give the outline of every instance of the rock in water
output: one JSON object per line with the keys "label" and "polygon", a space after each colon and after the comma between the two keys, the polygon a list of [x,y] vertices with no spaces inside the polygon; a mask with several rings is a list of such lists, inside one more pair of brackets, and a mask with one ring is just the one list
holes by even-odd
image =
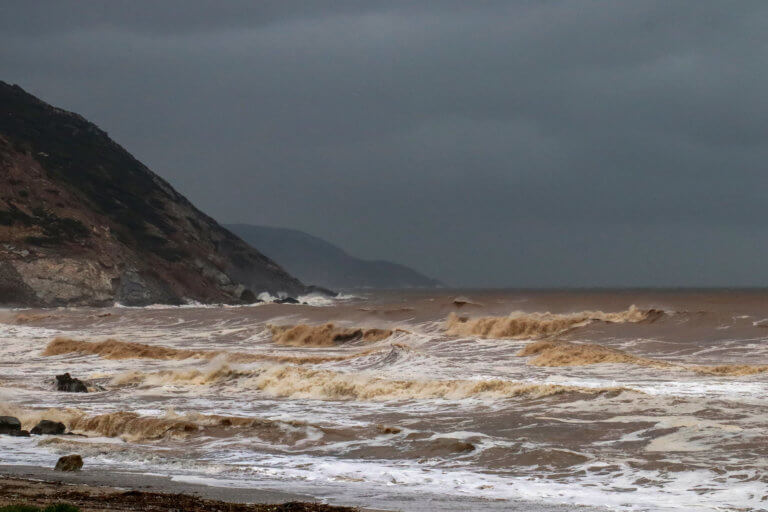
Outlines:
{"label": "rock in water", "polygon": [[60,422],[56,422],[48,420],[42,420],[31,430],[31,434],[38,435],[60,435],[65,433],[66,428],[64,424]]}
{"label": "rock in water", "polygon": [[57,386],[57,391],[70,392],[88,392],[87,386],[80,380],[75,378],[72,378],[68,372],[64,374],[56,376]]}
{"label": "rock in water", "polygon": [[59,458],[54,469],[58,471],[79,471],[83,466],[83,461],[81,456],[76,454],[60,457]]}
{"label": "rock in water", "polygon": [[15,417],[9,416],[0,416],[0,434],[15,435],[21,431],[21,424],[19,419]]}

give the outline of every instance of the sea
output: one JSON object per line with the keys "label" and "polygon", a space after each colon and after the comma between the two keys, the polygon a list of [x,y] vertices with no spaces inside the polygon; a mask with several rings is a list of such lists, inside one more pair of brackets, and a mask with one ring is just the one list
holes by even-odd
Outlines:
{"label": "sea", "polygon": [[[206,305],[0,310],[0,415],[17,416],[27,430],[43,419],[63,422],[73,435],[16,437],[0,436],[0,464],[52,467],[62,454],[81,453],[87,470],[165,475],[179,481],[223,487],[253,487],[309,494],[327,502],[384,510],[430,511],[477,510],[755,511],[768,509],[768,290],[442,290],[355,291],[336,298],[301,296],[302,304]],[[57,392],[55,376],[66,373],[87,383],[89,393]]]}

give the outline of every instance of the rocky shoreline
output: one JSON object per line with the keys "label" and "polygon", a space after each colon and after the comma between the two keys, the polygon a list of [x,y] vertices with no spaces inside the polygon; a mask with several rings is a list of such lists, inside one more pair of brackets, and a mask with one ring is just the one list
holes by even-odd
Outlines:
{"label": "rocky shoreline", "polygon": [[111,139],[107,133],[78,115],[49,105],[18,87],[0,81],[0,202],[0,305],[15,307],[99,306],[118,304],[131,305],[202,303],[251,304],[263,293],[279,297],[332,292],[303,284],[279,265],[204,214],[174,188]]}
{"label": "rocky shoreline", "polygon": [[[53,469],[28,466],[0,466],[0,506],[13,505],[35,506],[42,507],[59,503],[74,505],[82,512],[131,511],[154,512],[176,510],[200,512],[355,512],[356,508],[332,506],[312,501],[311,497],[254,489],[219,488],[176,482],[172,478],[130,473],[105,474],[101,472],[83,471],[83,459],[77,453],[60,457]],[[21,421],[13,416],[0,416],[0,435],[19,437],[54,435],[78,435],[67,431],[63,423],[45,419],[40,420],[30,431],[23,430]]]}

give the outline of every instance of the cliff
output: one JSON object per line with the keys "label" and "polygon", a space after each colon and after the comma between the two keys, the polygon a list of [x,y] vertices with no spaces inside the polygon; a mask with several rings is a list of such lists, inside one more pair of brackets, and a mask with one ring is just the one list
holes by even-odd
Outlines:
{"label": "cliff", "polygon": [[297,230],[242,224],[231,224],[226,227],[273,258],[281,262],[288,271],[305,281],[332,288],[431,288],[441,286],[440,282],[401,264],[379,260],[366,260],[354,257],[343,250],[322,239]]}
{"label": "cliff", "polygon": [[253,301],[260,292],[298,294],[309,290],[300,281],[199,210],[170,186],[93,124],[78,115],[48,105],[18,87],[0,81],[0,305],[42,306],[127,304],[176,303],[187,301],[236,303]]}

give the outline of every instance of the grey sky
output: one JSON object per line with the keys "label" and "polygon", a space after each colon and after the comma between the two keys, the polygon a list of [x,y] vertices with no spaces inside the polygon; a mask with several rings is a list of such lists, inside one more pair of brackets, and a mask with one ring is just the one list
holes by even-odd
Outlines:
{"label": "grey sky", "polygon": [[326,238],[358,256],[399,261],[451,284],[481,286],[768,285],[768,29],[768,3],[761,1],[403,1],[209,2],[197,1],[4,1],[0,6],[0,79],[18,84],[52,104],[78,112],[108,131],[115,139],[217,220],[292,227]]}

